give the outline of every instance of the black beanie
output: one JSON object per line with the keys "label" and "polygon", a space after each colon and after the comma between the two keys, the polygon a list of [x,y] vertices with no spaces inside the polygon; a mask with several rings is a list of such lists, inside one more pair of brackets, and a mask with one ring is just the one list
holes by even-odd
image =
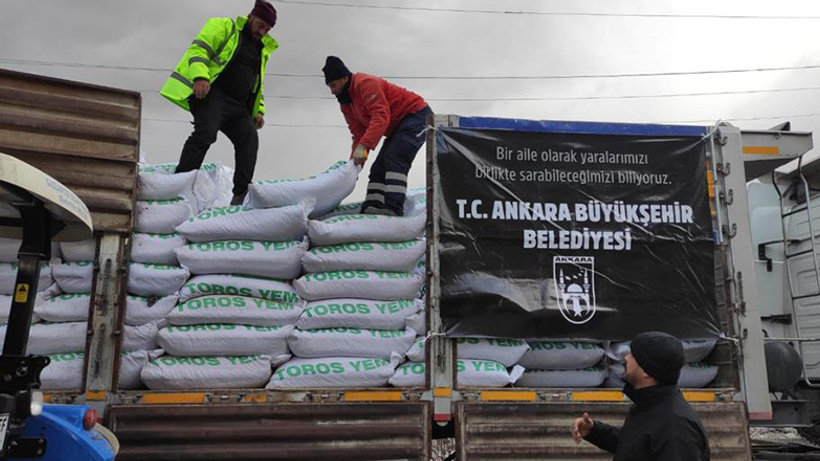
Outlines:
{"label": "black beanie", "polygon": [[325,82],[328,83],[331,81],[339,79],[343,77],[349,77],[353,74],[345,65],[341,59],[335,56],[327,56],[325,65],[322,69],[325,78]]}
{"label": "black beanie", "polygon": [[680,341],[672,335],[660,332],[646,332],[638,335],[631,341],[630,350],[632,355],[643,370],[660,383],[669,384],[677,384],[681,369],[685,363],[683,347]]}

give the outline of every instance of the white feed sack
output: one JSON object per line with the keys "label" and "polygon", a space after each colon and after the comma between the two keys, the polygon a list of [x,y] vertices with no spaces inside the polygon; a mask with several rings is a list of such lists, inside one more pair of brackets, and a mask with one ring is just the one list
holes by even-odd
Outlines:
{"label": "white feed sack", "polygon": [[48,356],[50,359],[50,364],[43,369],[40,376],[41,386],[41,390],[72,390],[81,389],[84,373],[84,362],[85,356],[84,352],[65,352],[67,353],[52,354]]}
{"label": "white feed sack", "polygon": [[398,272],[412,272],[418,263],[420,257],[425,253],[426,245],[424,241],[419,239],[403,242],[357,242],[312,248],[302,259],[302,264],[305,272],[325,272],[351,270],[364,270]]}
{"label": "white feed sack", "polygon": [[[19,250],[22,243],[21,239],[0,238],[0,262],[9,263],[18,261]],[[61,258],[62,256],[59,243],[54,242],[51,246],[51,259],[57,258]]]}
{"label": "white feed sack", "polygon": [[187,242],[183,236],[177,233],[163,234],[139,233],[137,232],[132,234],[131,255],[131,261],[142,263],[150,263],[170,265],[179,265],[175,250],[185,245]]}
{"label": "white feed sack", "polygon": [[[422,309],[421,311],[413,315],[407,317],[406,321],[406,325],[418,334],[427,334],[426,319],[425,313]],[[422,304],[423,307],[423,302],[419,300]]]}
{"label": "white feed sack", "polygon": [[165,170],[149,168],[140,168],[138,179],[137,200],[164,200],[173,199],[182,196],[189,196],[193,191],[194,183],[197,178],[197,170],[181,173],[175,173],[168,174]]}
{"label": "white feed sack", "polygon": [[[81,389],[84,372],[84,366],[85,356],[84,352],[71,352],[49,355],[51,362],[41,373],[41,390],[70,390]],[[123,352],[119,370],[118,390],[131,390],[141,388],[140,374],[143,366],[148,362],[150,351]]]}
{"label": "white feed sack", "polygon": [[397,355],[387,360],[375,358],[330,357],[307,359],[298,358],[287,362],[277,368],[266,387],[270,389],[285,388],[369,388],[386,386],[400,360]]}
{"label": "white feed sack", "polygon": [[47,355],[73,352],[85,350],[88,325],[86,321],[81,322],[47,323],[38,323],[31,326],[29,334],[27,353],[37,355]]}
{"label": "white feed sack", "polygon": [[301,275],[301,260],[307,249],[307,239],[276,242],[270,241],[244,241],[234,240],[192,243],[177,249],[176,253],[181,264],[195,274],[218,274],[223,273],[240,274],[283,279],[293,279]]}
{"label": "white feed sack", "polygon": [[341,357],[368,357],[389,360],[393,355],[404,356],[416,337],[415,332],[409,329],[399,330],[371,330],[355,328],[326,328],[328,329],[305,330],[296,329],[291,333],[288,343],[294,356],[302,358]]}
{"label": "white feed sack", "polygon": [[[59,290],[56,285],[52,285],[52,287],[48,290],[37,293],[35,301],[34,313],[32,315],[32,323],[36,323],[41,321],[41,317],[37,313],[37,309],[47,302],[50,298],[59,294]],[[10,314],[13,301],[14,295],[0,295],[0,324],[7,324]]]}
{"label": "white feed sack", "polygon": [[426,214],[426,208],[427,192],[426,188],[414,188],[407,191],[404,206],[404,216],[410,216],[420,214]]}
{"label": "white feed sack", "polygon": [[575,370],[589,368],[600,362],[604,356],[604,350],[601,343],[573,341],[564,342],[556,341],[528,341],[530,349],[518,363],[528,369],[551,370]]}
{"label": "white feed sack", "polygon": [[293,282],[299,296],[309,301],[338,298],[357,298],[381,300],[411,299],[417,298],[424,281],[423,277],[417,274],[408,273],[356,270],[358,271],[343,271],[306,274]]}
{"label": "white feed sack", "polygon": [[288,303],[298,303],[302,302],[295,289],[290,285],[282,280],[270,279],[261,277],[227,274],[216,274],[212,275],[199,275],[192,278],[185,284],[180,292],[180,302],[184,302],[194,298],[210,295],[226,295],[252,297]]}
{"label": "white feed sack", "polygon": [[[18,265],[17,263],[0,263],[0,294],[5,295],[13,295],[16,281]],[[37,291],[42,292],[49,289],[53,283],[52,272],[52,268],[47,264],[42,264],[38,281]]]}
{"label": "white feed sack", "polygon": [[417,300],[378,301],[374,300],[342,298],[344,299],[330,299],[308,303],[296,326],[302,330],[343,327],[382,330],[403,330],[407,324],[407,318],[417,313],[423,308],[423,303]]}
{"label": "white feed sack", "polygon": [[415,362],[424,362],[426,359],[426,348],[425,350],[426,338],[423,336],[416,337],[411,346],[408,350],[406,355],[408,360]]}
{"label": "white feed sack", "polygon": [[164,321],[161,320],[137,326],[125,325],[123,329],[123,334],[121,348],[124,351],[153,350],[157,348],[157,340],[158,330],[160,326],[164,325]]}
{"label": "white feed sack", "polygon": [[[498,362],[466,359],[457,361],[457,387],[504,387],[516,383],[524,371],[524,367],[516,366],[509,370]],[[424,387],[426,365],[421,362],[407,362],[397,368],[396,372],[389,382],[393,387]]]}
{"label": "white feed sack", "polygon": [[74,262],[68,262],[52,265],[52,275],[59,288],[65,293],[90,293],[92,290],[94,265],[93,261],[78,261]]}
{"label": "white feed sack", "polygon": [[165,234],[174,233],[177,226],[185,222],[193,216],[194,212],[192,204],[186,198],[179,198],[170,200],[159,200],[137,201],[135,206],[136,212],[135,216],[134,229],[135,232]]}
{"label": "white feed sack", "polygon": [[326,246],[354,242],[402,242],[417,239],[423,234],[426,222],[426,215],[422,214],[406,217],[396,217],[368,214],[355,214],[338,216],[322,221],[311,220],[309,224],[308,235],[313,246]]}
{"label": "white feed sack", "polygon": [[331,210],[318,218],[317,219],[321,221],[329,219],[335,217],[340,216],[344,216],[356,214],[360,214],[362,210],[363,202],[354,202],[340,205]]}
{"label": "white feed sack", "polygon": [[197,325],[171,325],[160,330],[158,336],[158,345],[169,354],[175,356],[240,355],[251,355],[262,354],[274,357],[281,357],[289,354],[288,343],[288,337],[293,329],[293,325],[283,326],[259,326],[228,324],[201,324]]}
{"label": "white feed sack", "polygon": [[[227,204],[232,196],[230,180],[222,171],[225,167],[218,163],[203,163],[197,171],[175,174],[176,163],[155,165],[140,165],[140,181],[139,200],[153,200],[171,199],[181,196],[186,198],[191,204],[195,211],[202,210],[224,200],[225,191],[221,189],[227,189]],[[191,182],[192,172],[195,177]],[[164,178],[159,176],[164,174]]]}
{"label": "white feed sack", "polygon": [[118,390],[132,390],[142,388],[141,372],[144,367],[149,361],[158,357],[163,354],[161,350],[147,351],[149,350],[139,350],[141,351],[122,352],[120,364],[118,383]]}
{"label": "white feed sack", "polygon": [[498,362],[502,364],[506,367],[510,367],[516,364],[526,352],[530,349],[526,341],[515,339],[472,338],[457,338],[457,355],[459,359],[473,359]]}
{"label": "white feed sack", "polygon": [[[679,388],[688,388],[693,389],[706,387],[716,378],[719,370],[717,366],[701,363],[688,363],[682,368],[678,384]],[[605,387],[620,388],[624,387],[625,383],[623,379],[625,368],[624,364],[618,363],[609,366],[608,373],[605,383]]]}
{"label": "white feed sack", "polygon": [[297,204],[306,199],[312,200],[316,203],[310,217],[320,216],[334,209],[354,190],[360,169],[352,160],[338,162],[322,173],[309,178],[290,180],[270,180],[253,182],[248,189],[248,204],[250,208],[266,208],[279,207]]}
{"label": "white feed sack", "polygon": [[304,305],[300,303],[285,302],[266,299],[242,296],[218,295],[210,295],[202,297],[194,298],[179,304],[168,313],[167,319],[170,324],[177,325],[194,325],[206,323],[224,323],[261,326],[278,326],[294,324],[302,313]]}
{"label": "white feed sack", "polygon": [[179,357],[164,355],[158,358],[149,361],[142,370],[141,377],[143,382],[149,389],[156,390],[213,389],[262,388],[269,381],[272,371],[270,357],[262,355],[240,356],[221,356]]}
{"label": "white feed sack", "polygon": [[172,295],[161,297],[144,297],[132,295],[126,296],[126,309],[125,324],[135,326],[144,325],[144,324],[164,319],[172,309],[176,306],[178,299],[178,295]]}
{"label": "white feed sack", "polygon": [[226,240],[284,241],[289,240],[300,240],[307,234],[307,217],[312,207],[312,203],[304,202],[297,205],[266,209],[250,209],[239,206],[232,206],[208,209],[184,222],[175,229],[191,242],[204,242]]}
{"label": "white feed sack", "polygon": [[[701,362],[712,352],[716,345],[716,340],[686,340],[681,342],[683,346],[686,363]],[[626,356],[630,351],[629,346],[630,342],[627,341],[623,342],[612,342],[606,352],[607,356],[616,361],[624,361]]]}
{"label": "white feed sack", "polygon": [[62,256],[62,260],[70,262],[93,261],[96,255],[97,239],[93,238],[91,239],[75,242],[61,242],[60,244]]}
{"label": "white feed sack", "polygon": [[602,385],[607,375],[607,370],[605,366],[571,370],[553,370],[527,369],[516,383],[516,387],[547,388],[594,388]]}
{"label": "white feed sack", "polygon": [[187,269],[177,266],[158,264],[134,263],[130,263],[127,286],[128,293],[136,295],[148,297],[153,296],[167,296],[177,294],[188,279],[190,274]]}
{"label": "white feed sack", "polygon": [[47,322],[85,322],[88,320],[91,306],[91,293],[67,293],[65,294],[55,295],[36,304],[34,308],[34,313]]}

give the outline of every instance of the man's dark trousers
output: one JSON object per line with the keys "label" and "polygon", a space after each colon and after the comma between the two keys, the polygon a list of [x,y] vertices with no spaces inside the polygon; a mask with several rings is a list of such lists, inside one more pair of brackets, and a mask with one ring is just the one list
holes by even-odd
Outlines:
{"label": "man's dark trousers", "polygon": [[258,134],[246,102],[238,100],[226,94],[217,87],[212,86],[207,96],[201,100],[192,95],[189,99],[190,106],[194,119],[194,130],[185,143],[176,172],[181,173],[200,168],[209,147],[216,141],[218,132],[222,131],[235,146],[235,167],[233,195],[245,194],[254,174],[258,148]]}
{"label": "man's dark trousers", "polygon": [[371,208],[385,208],[389,210],[395,215],[399,216],[403,215],[407,186],[407,175],[417,153],[426,140],[424,133],[427,116],[433,113],[429,106],[421,110],[408,115],[403,119],[394,133],[385,140],[379,153],[371,168],[366,199],[362,206],[362,211]]}

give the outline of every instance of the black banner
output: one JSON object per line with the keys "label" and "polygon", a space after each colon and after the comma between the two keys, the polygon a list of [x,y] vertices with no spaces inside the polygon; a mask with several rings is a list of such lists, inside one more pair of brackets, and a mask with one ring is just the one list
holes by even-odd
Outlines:
{"label": "black banner", "polygon": [[546,338],[629,339],[641,331],[661,330],[685,339],[714,338],[720,331],[714,287],[714,246],[705,168],[705,142],[699,137],[660,137],[442,128],[437,131],[440,240],[441,314],[448,337],[475,336],[533,339]]}

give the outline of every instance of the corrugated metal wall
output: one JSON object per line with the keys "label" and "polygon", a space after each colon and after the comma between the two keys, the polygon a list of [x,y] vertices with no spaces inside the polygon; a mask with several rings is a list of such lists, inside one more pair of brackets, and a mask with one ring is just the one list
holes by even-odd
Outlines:
{"label": "corrugated metal wall", "polygon": [[114,89],[0,69],[0,151],[14,156],[42,170],[73,190],[86,204],[92,213],[95,230],[121,232],[130,232],[137,181],[137,163],[139,159],[141,100],[139,93]]}
{"label": "corrugated metal wall", "polygon": [[429,422],[431,418],[428,403],[342,403],[338,404],[259,404],[237,405],[125,405],[108,407],[108,427],[113,430],[121,444],[118,461],[205,460],[384,460],[426,460],[430,452]]}
{"label": "corrugated metal wall", "polygon": [[[612,455],[600,450],[588,443],[575,444],[569,430],[574,419],[587,412],[593,417],[606,423],[620,425],[625,417],[629,405],[622,403],[559,403],[537,404],[459,403],[457,407],[456,445],[459,451],[459,461],[492,460],[545,460],[558,461],[581,460],[612,460]],[[743,461],[751,459],[748,428],[745,416],[745,409],[741,403],[718,403],[714,404],[693,404],[709,434],[712,461]]]}

